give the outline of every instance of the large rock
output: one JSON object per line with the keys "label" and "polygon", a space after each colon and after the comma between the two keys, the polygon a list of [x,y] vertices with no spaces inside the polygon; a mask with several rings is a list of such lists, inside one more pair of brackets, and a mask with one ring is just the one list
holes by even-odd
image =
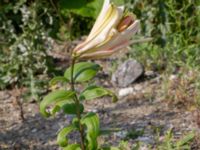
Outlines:
{"label": "large rock", "polygon": [[144,69],[142,65],[138,62],[135,60],[131,59],[126,61],[118,67],[116,71],[112,76],[112,83],[117,86],[122,87],[126,87],[135,81],[141,76],[143,75],[144,71]]}

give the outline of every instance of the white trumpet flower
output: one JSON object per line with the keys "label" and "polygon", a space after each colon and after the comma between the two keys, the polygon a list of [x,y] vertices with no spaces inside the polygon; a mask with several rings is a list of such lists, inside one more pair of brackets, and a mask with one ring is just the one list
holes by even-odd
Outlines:
{"label": "white trumpet flower", "polygon": [[112,4],[111,4],[109,0],[104,0],[104,3],[101,11],[90,33],[84,42],[78,45],[73,51],[73,55],[80,58],[85,59],[94,59],[107,57],[113,54],[126,47],[130,44],[130,39],[131,39],[133,34],[134,34],[139,30],[139,26],[140,26],[139,20],[135,20],[134,16],[132,14],[124,15],[124,7],[122,6],[118,7]]}

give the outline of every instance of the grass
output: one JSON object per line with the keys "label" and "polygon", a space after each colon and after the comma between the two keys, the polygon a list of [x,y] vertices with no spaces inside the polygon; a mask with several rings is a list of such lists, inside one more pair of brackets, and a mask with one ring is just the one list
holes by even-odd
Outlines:
{"label": "grass", "polygon": [[[137,17],[141,20],[141,35],[147,37],[152,37],[154,41],[150,42],[141,44],[136,44],[132,46],[132,50],[130,52],[130,57],[134,58],[144,65],[146,70],[152,70],[161,74],[162,78],[161,93],[163,96],[163,100],[168,101],[169,103],[177,105],[178,104],[183,105],[187,107],[194,106],[198,109],[200,102],[200,75],[199,77],[200,71],[200,25],[200,18],[198,14],[200,13],[200,2],[187,0],[179,1],[168,0],[164,1],[158,0],[153,1],[149,0],[140,1],[140,0],[135,1],[127,0],[127,6],[131,11],[135,13]],[[171,79],[174,75],[175,79]]]}
{"label": "grass", "polygon": [[162,97],[163,100],[169,102],[167,103],[172,104],[179,107],[180,108],[189,108],[187,109],[193,108],[194,105],[197,109],[199,107],[199,103],[200,91],[199,86],[200,80],[199,71],[187,69],[185,68],[180,68],[180,70],[175,74],[167,74],[163,75],[163,81],[161,86],[162,86],[161,90],[160,90]]}

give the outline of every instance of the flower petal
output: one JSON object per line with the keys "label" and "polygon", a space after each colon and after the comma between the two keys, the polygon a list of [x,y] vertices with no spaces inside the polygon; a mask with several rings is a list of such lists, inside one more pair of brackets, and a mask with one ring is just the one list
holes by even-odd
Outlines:
{"label": "flower petal", "polygon": [[117,35],[106,44],[102,47],[100,48],[106,49],[110,47],[114,47],[112,46],[116,45],[121,42],[131,39],[131,38],[134,34],[138,32],[140,23],[139,24],[139,20],[137,20],[125,30]]}
{"label": "flower petal", "polygon": [[76,47],[74,51],[78,53],[83,53],[89,50],[94,47],[95,47],[106,39],[111,29],[116,27],[120,20],[123,14],[123,10],[120,8],[118,8],[113,5],[111,5],[111,7],[109,9],[109,14],[106,20],[105,21],[94,34],[92,39],[88,41],[87,39],[83,44],[79,45],[81,46]]}
{"label": "flower petal", "polygon": [[93,26],[93,27],[90,33],[87,38],[87,42],[88,41],[92,39],[95,32],[97,32],[97,31],[104,21],[102,20],[104,20],[106,15],[108,12],[108,10],[110,6],[110,0],[104,0],[104,3],[100,13],[94,25]]}
{"label": "flower petal", "polygon": [[121,50],[129,45],[129,41],[125,41],[125,42],[119,44],[115,47],[114,47],[111,49],[104,50],[100,51],[98,51],[91,53],[87,54],[83,54],[81,57],[81,59],[98,59],[107,57],[115,53],[116,53],[116,52]]}
{"label": "flower petal", "polygon": [[119,32],[114,35],[114,37],[113,37],[102,44],[97,46],[95,49],[94,47],[92,51],[99,51],[112,48],[113,47],[114,47],[120,43],[124,43],[123,42],[128,40],[131,39],[131,38],[133,35],[134,34],[139,30],[139,26],[140,24],[139,20],[136,20],[133,24],[128,27],[127,29],[120,33]]}

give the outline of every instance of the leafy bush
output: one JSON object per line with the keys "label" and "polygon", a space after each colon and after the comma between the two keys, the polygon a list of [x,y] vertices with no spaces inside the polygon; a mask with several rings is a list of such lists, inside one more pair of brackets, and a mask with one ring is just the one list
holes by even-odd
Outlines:
{"label": "leafy bush", "polygon": [[[40,86],[46,84],[45,80],[47,79],[48,75],[48,70],[53,68],[52,59],[46,54],[52,47],[52,38],[59,40],[70,40],[70,38],[75,38],[81,34],[85,34],[89,28],[93,20],[89,19],[93,16],[86,15],[83,12],[81,16],[77,13],[70,12],[64,12],[63,8],[61,9],[62,0],[57,2],[42,0],[43,1],[36,0],[32,1],[22,0],[19,1],[15,0],[11,2],[9,1],[1,1],[0,4],[0,70],[0,89],[8,88],[8,87],[12,88],[16,86],[19,87],[23,86],[30,87],[30,94],[34,97],[32,98],[38,99],[37,95],[42,92]],[[72,24],[68,26],[65,24]],[[69,27],[73,25],[73,28]],[[62,14],[61,18],[59,16]],[[71,23],[71,19],[73,22]]]}
{"label": "leafy bush", "polygon": [[52,25],[52,18],[48,9],[41,6],[45,5],[48,6],[47,3],[43,2],[38,3],[38,1],[28,2],[25,0],[19,0],[21,1],[16,1],[8,2],[10,1],[1,2],[0,13],[0,35],[1,33],[0,39],[1,43],[0,52],[0,66],[1,64],[0,73],[0,89],[4,89],[6,87],[12,87],[16,86],[18,87],[24,85],[31,87],[31,94],[35,99],[37,94],[40,90],[38,89],[37,91],[33,90],[35,87],[43,83],[43,77],[37,78],[35,77],[39,74],[44,74],[44,77],[48,69],[48,61],[47,50],[50,48],[48,42],[52,42],[48,36],[47,27]]}
{"label": "leafy bush", "polygon": [[198,14],[200,13],[200,8],[199,10],[200,2],[198,1],[191,1],[187,0],[179,1],[168,0],[164,1],[158,0],[147,0],[143,1],[139,0],[126,0],[127,7],[133,11],[138,17],[142,23],[142,34],[153,37],[153,43],[144,44],[137,46],[136,44],[135,49],[137,49],[133,51],[133,56],[140,60],[147,66],[153,68],[161,69],[172,66],[174,67],[182,65],[197,66],[200,62],[200,53],[199,49],[200,37],[200,18]]}

